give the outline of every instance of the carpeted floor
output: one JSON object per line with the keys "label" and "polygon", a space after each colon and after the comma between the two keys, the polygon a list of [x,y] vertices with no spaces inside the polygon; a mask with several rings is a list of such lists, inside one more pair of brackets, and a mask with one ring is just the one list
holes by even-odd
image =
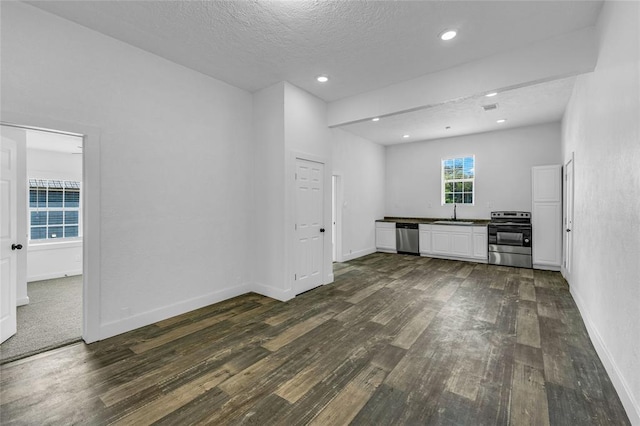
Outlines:
{"label": "carpeted floor", "polygon": [[17,333],[0,345],[0,364],[4,363],[80,340],[82,331],[82,275],[28,283],[27,288],[30,304],[17,307]]}

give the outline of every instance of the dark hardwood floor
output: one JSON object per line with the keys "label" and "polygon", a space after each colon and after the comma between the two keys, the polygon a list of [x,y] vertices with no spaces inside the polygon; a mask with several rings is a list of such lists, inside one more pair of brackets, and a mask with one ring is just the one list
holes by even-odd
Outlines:
{"label": "dark hardwood floor", "polygon": [[417,425],[629,425],[617,395],[591,343],[565,281],[556,273],[408,256],[376,253],[335,267],[336,283],[313,290],[285,303],[251,293],[91,345],[77,344],[1,366],[0,416],[1,424],[214,424]]}

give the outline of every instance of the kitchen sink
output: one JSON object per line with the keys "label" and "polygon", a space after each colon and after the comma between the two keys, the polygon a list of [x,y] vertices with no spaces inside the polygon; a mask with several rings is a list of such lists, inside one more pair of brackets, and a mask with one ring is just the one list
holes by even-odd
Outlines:
{"label": "kitchen sink", "polygon": [[431,223],[433,224],[446,225],[473,225],[474,222],[470,221],[449,220],[448,220],[442,220],[438,221],[435,221]]}

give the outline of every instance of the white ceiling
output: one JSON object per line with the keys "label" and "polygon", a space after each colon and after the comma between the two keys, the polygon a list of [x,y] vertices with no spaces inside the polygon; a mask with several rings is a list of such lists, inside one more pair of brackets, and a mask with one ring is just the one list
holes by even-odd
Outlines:
{"label": "white ceiling", "polygon": [[[556,121],[561,119],[573,88],[576,76],[504,91],[493,97],[477,96],[449,102],[410,112],[383,117],[377,123],[369,120],[341,126],[340,128],[382,145],[389,145],[470,134]],[[498,104],[496,109],[485,111],[483,105]],[[505,117],[507,122],[499,124],[495,121]],[[410,134],[410,138],[402,138],[406,134]]]}
{"label": "white ceiling", "polygon": [[[27,1],[35,6],[248,91],[255,91],[282,81],[287,81],[329,102],[374,90],[522,47],[594,25],[602,6],[602,0],[514,1],[228,1],[191,0],[177,1],[106,1],[87,0],[83,1]],[[419,111],[392,115],[377,123],[354,123],[342,127],[373,141],[389,144],[494,130],[496,114],[509,119],[501,128],[559,120],[568,100],[574,79],[569,79],[511,90],[492,99],[500,104],[500,110],[485,114],[479,107],[485,100],[470,93],[466,99],[448,102]],[[445,28],[457,28],[459,36],[446,44],[437,37]],[[325,74],[331,78],[327,84],[316,83],[315,76]],[[411,138],[401,139],[403,133],[412,134]]]}

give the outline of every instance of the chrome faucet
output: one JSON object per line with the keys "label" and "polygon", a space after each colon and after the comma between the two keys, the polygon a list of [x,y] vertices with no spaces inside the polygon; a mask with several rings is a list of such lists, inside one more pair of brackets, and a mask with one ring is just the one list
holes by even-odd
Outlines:
{"label": "chrome faucet", "polygon": [[453,221],[457,220],[457,216],[456,211],[457,206],[454,202],[453,220],[455,220]]}

